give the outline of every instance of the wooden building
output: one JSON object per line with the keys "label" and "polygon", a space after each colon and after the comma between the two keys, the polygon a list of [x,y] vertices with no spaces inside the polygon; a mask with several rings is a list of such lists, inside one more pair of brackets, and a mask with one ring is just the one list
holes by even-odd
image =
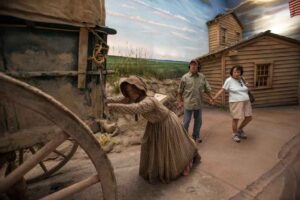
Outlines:
{"label": "wooden building", "polygon": [[[234,34],[243,29],[233,13],[226,14],[218,16],[213,20],[207,23],[209,27],[209,45],[211,51],[207,54],[197,58],[201,65],[201,71],[204,73],[212,88],[212,93],[215,94],[222,86],[226,78],[230,76],[230,69],[235,65],[242,65],[244,68],[244,77],[249,84],[249,88],[252,90],[256,99],[254,106],[259,107],[281,105],[290,105],[299,104],[300,94],[300,41],[266,31],[245,39],[240,40],[241,35],[240,31],[234,42]],[[216,104],[228,106],[228,94],[226,93],[217,99]],[[220,35],[222,29],[226,29],[224,35]]]}
{"label": "wooden building", "polygon": [[241,40],[242,39],[242,35],[243,27],[241,23],[237,17],[233,12],[227,12],[229,13],[221,14],[217,15],[213,20],[207,22],[209,38],[209,52],[213,52],[221,48],[227,47],[228,46]]}

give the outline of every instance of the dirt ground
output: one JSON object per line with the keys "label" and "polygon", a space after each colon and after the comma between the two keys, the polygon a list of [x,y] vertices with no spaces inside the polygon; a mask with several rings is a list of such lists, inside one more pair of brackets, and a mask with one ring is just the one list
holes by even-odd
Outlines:
{"label": "dirt ground", "polygon": [[[203,126],[201,131],[203,143],[197,145],[202,158],[201,164],[195,167],[189,176],[180,178],[168,184],[157,183],[153,185],[145,181],[138,175],[140,147],[139,143],[133,143],[131,139],[135,137],[142,137],[145,121],[124,123],[122,129],[125,130],[112,139],[118,145],[108,155],[113,166],[117,182],[119,199],[206,199],[210,200],[231,199],[275,199],[296,199],[300,197],[300,164],[299,160],[300,152],[300,106],[261,108],[254,109],[254,119],[245,130],[248,134],[249,138],[238,144],[231,140],[230,117],[228,112],[211,106],[206,106],[203,111]],[[29,192],[32,200],[39,198],[96,173],[91,162],[83,150],[79,149],[71,160],[61,169],[51,177],[37,183],[29,185]],[[101,187],[99,183],[69,198],[78,200],[89,199],[102,199]]]}

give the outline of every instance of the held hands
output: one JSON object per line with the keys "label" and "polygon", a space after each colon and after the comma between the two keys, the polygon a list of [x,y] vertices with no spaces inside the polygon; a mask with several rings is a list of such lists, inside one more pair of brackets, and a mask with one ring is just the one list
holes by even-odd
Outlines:
{"label": "held hands", "polygon": [[215,104],[215,98],[214,97],[210,99],[210,104],[213,105]]}

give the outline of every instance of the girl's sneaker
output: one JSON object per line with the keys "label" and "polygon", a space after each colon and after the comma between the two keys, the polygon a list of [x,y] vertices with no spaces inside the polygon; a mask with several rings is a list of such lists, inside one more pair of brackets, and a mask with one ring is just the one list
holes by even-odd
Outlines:
{"label": "girl's sneaker", "polygon": [[243,130],[241,129],[242,130],[238,130],[238,134],[239,138],[243,139],[247,139],[247,136]]}
{"label": "girl's sneaker", "polygon": [[239,143],[241,141],[238,135],[239,134],[233,134],[233,135],[232,139],[236,142]]}

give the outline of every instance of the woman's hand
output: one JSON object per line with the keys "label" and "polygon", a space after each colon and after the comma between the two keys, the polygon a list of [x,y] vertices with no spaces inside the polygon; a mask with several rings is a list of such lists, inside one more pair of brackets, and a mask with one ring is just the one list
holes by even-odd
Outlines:
{"label": "woman's hand", "polygon": [[210,104],[213,105],[215,104],[215,98],[214,97],[210,99]]}

